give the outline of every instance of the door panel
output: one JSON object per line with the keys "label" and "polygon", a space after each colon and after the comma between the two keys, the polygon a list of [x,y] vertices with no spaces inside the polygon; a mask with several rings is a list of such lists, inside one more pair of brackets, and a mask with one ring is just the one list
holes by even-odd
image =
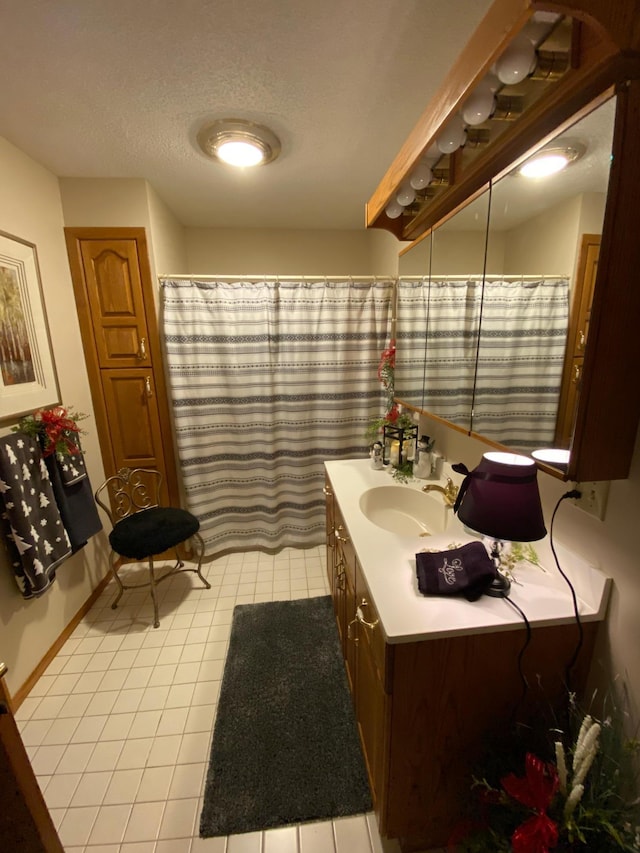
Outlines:
{"label": "door panel", "polygon": [[151,363],[145,343],[148,338],[136,240],[89,240],[83,241],[81,251],[99,363],[101,367],[124,367],[147,366]]}

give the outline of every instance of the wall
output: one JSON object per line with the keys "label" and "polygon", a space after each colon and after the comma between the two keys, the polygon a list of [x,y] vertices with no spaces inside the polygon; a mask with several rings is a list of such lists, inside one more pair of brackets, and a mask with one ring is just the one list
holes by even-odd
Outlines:
{"label": "wall", "polygon": [[[0,137],[0,229],[36,244],[43,291],[62,402],[69,407],[90,416],[81,423],[85,433],[83,440],[89,476],[94,487],[102,481],[104,476],[96,434],[93,412],[64,240],[62,207],[58,182],[54,176],[5,140]],[[38,599],[24,601],[13,578],[4,547],[0,545],[0,655],[9,668],[7,683],[12,692],[22,685],[47,651],[88,598],[107,570],[106,556],[108,547],[106,537],[104,533],[92,538],[85,548],[65,561],[58,569],[56,583]],[[5,422],[0,428],[4,435],[9,429]]]}
{"label": "wall", "polygon": [[[603,521],[587,514],[569,500],[563,502],[558,511],[554,525],[554,538],[612,578],[613,586],[608,617],[599,632],[591,678],[591,687],[607,690],[614,678],[627,695],[633,719],[637,720],[640,709],[640,621],[637,616],[640,605],[640,572],[638,564],[636,534],[640,503],[640,436],[639,432],[629,478],[611,483],[606,515]],[[484,444],[422,416],[419,433],[436,437],[436,448],[451,462],[464,462],[470,469],[476,466],[483,453],[491,449]],[[574,486],[542,472],[538,477],[546,525],[549,530],[553,510],[560,497]]]}
{"label": "wall", "polygon": [[385,274],[373,269],[369,235],[366,231],[307,231],[268,229],[261,230],[189,228],[186,233],[188,272],[194,275],[311,275],[362,275]]}
{"label": "wall", "polygon": [[523,224],[504,233],[505,243],[504,274],[565,275],[572,278],[575,272],[582,233],[600,233],[602,229],[605,198],[602,193],[580,194],[553,207]]}

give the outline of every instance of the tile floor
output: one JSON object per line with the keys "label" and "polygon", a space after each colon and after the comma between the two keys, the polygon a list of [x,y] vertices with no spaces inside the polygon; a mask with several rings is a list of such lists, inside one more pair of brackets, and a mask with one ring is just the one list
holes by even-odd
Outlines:
{"label": "tile floor", "polygon": [[111,609],[115,586],[111,583],[64,645],[15,715],[34,769],[67,853],[342,853],[379,853],[396,850],[396,844],[381,843],[372,814],[221,838],[199,839],[198,827],[212,732],[234,605],[238,604],[327,594],[324,547],[301,550],[287,549],[274,556],[255,552],[225,556],[205,565],[203,572],[213,587],[209,590],[198,587],[198,577],[191,573],[174,576],[159,587],[160,628],[152,629],[152,609],[147,591],[126,591],[117,610]]}

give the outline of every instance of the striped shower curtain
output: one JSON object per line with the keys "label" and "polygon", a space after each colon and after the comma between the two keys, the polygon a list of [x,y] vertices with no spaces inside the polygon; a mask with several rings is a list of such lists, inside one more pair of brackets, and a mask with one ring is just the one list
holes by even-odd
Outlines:
{"label": "striped shower curtain", "polygon": [[398,281],[397,326],[396,395],[403,400],[494,441],[523,451],[553,445],[564,359],[569,309],[569,282],[568,278],[466,279],[452,277],[436,279],[402,279]]}
{"label": "striped shower curtain", "polygon": [[475,432],[518,450],[527,451],[542,447],[553,446],[554,442],[569,319],[569,280],[565,278],[542,278],[535,280],[491,280],[484,284],[480,341],[472,426]]}
{"label": "striped shower curtain", "polygon": [[165,279],[161,281],[162,328],[179,458],[187,506],[199,519],[208,554],[247,549],[275,550],[287,546],[309,546],[325,542],[324,460],[366,456],[365,426],[384,412],[384,396],[376,375],[379,357],[388,340],[393,288],[392,280],[195,280]]}
{"label": "striped shower curtain", "polygon": [[397,324],[396,394],[400,399],[439,416],[465,429],[469,430],[475,376],[478,336],[482,299],[482,279],[443,279],[437,280],[404,278],[398,281]]}

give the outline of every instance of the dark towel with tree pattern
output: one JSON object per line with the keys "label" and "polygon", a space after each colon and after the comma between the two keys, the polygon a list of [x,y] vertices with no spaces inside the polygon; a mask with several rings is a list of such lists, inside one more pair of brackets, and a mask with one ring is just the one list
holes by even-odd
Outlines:
{"label": "dark towel with tree pattern", "polygon": [[56,567],[71,553],[70,541],[60,515],[46,465],[38,441],[20,432],[0,438],[0,516],[16,581],[24,598],[31,598],[39,595],[49,587],[55,578]]}

